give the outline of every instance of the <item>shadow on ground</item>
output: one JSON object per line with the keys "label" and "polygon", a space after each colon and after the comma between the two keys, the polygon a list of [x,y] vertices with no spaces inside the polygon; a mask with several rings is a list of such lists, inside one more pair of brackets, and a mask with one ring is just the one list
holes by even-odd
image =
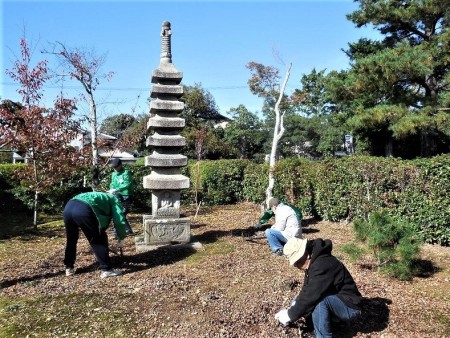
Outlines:
{"label": "shadow on ground", "polygon": [[198,251],[189,246],[182,246],[178,247],[174,246],[165,246],[150,251],[142,252],[123,257],[117,256],[111,257],[113,266],[120,268],[124,274],[137,272],[143,270],[150,269],[154,267],[165,265],[170,265],[183,260],[196,253]]}
{"label": "shadow on ground", "polygon": [[339,327],[336,331],[337,337],[351,337],[359,333],[367,333],[380,332],[388,327],[389,319],[389,313],[390,313],[388,305],[393,302],[389,299],[378,297],[373,298],[362,298],[361,309],[362,309],[361,316],[349,325],[344,326],[345,331],[339,331]]}

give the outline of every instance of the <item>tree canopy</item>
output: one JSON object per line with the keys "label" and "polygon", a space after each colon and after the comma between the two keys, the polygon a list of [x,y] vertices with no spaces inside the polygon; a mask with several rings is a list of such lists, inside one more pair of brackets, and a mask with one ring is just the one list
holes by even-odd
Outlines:
{"label": "tree canopy", "polygon": [[233,119],[226,127],[224,131],[224,141],[236,149],[237,149],[240,158],[251,159],[258,157],[264,157],[263,147],[266,139],[268,138],[269,134],[267,130],[263,129],[263,124],[255,113],[251,113],[244,105],[240,105],[236,108],[231,108],[229,112]]}
{"label": "tree canopy", "polygon": [[43,60],[32,65],[32,54],[26,40],[22,39],[20,44],[21,48],[21,56],[14,64],[13,69],[7,70],[7,74],[20,85],[18,92],[22,97],[21,102],[15,103],[5,100],[0,106],[0,129],[1,141],[10,145],[11,149],[22,152],[31,164],[22,171],[17,172],[35,193],[34,204],[34,225],[37,225],[38,198],[40,193],[69,175],[75,166],[80,163],[80,154],[68,145],[75,137],[79,129],[79,123],[72,118],[76,109],[75,100],[62,97],[57,97],[52,108],[45,107],[42,102],[44,84],[49,78],[48,74],[47,61]]}
{"label": "tree canopy", "polygon": [[[327,89],[340,108],[348,111],[352,116],[349,122],[357,133],[368,141],[370,152],[376,155],[429,156],[444,151],[448,151],[449,139],[449,102],[450,33],[449,28],[450,0],[438,1],[434,0],[384,1],[361,0],[359,9],[348,15],[348,19],[354,22],[357,27],[372,25],[384,36],[380,42],[363,39],[350,45],[346,52],[352,63],[349,72],[332,72]],[[405,153],[403,146],[406,142],[418,145],[419,153]]]}
{"label": "tree canopy", "polygon": [[106,134],[113,136],[117,138],[121,138],[124,133],[127,129],[131,127],[136,120],[134,116],[129,114],[120,114],[116,115],[110,116],[103,120],[100,126],[99,131]]}
{"label": "tree canopy", "polygon": [[219,110],[212,94],[208,90],[204,89],[200,83],[197,83],[193,86],[184,86],[183,89],[184,93],[181,99],[185,104],[184,110],[182,116],[185,120],[187,126],[194,127],[198,127],[202,122],[210,120],[219,119],[220,117]]}

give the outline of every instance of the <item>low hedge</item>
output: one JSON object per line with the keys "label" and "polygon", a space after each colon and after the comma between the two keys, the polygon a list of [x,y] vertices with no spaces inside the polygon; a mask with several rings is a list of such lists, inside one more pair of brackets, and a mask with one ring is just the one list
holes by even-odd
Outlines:
{"label": "low hedge", "polygon": [[[292,193],[294,186],[294,194],[297,200],[297,205],[306,196],[311,196],[310,202],[311,214],[323,219],[333,221],[361,219],[366,221],[372,213],[378,210],[385,210],[389,215],[406,219],[422,237],[426,242],[450,245],[450,200],[447,195],[450,190],[450,155],[445,155],[427,159],[411,160],[407,161],[393,158],[379,158],[358,156],[325,160],[319,162],[294,160],[288,159],[279,161],[274,169],[277,182],[276,194],[280,195]],[[305,206],[302,210],[307,213]],[[305,184],[301,184],[306,179]]]}
{"label": "low hedge", "polygon": [[[444,155],[428,159],[410,160],[356,156],[318,161],[295,158],[279,160],[273,171],[275,179],[274,195],[298,206],[304,214],[331,221],[350,220],[367,220],[374,211],[383,210],[391,216],[405,218],[423,238],[426,242],[450,245],[450,199],[446,196],[450,190],[450,155]],[[256,164],[246,160],[219,160],[215,161],[189,161],[188,165],[181,169],[182,174],[190,177],[190,188],[183,190],[181,196],[183,204],[195,203],[195,196],[205,204],[230,204],[245,201],[260,203],[265,199],[269,168],[267,164]],[[21,167],[16,165],[0,165],[0,200],[1,210],[13,211],[29,208],[31,195],[12,175],[13,170]],[[51,210],[60,212],[66,200],[82,190],[82,175],[89,175],[87,170],[76,173],[59,186],[43,193],[41,202],[42,210]],[[141,164],[126,165],[133,173],[135,186],[134,205],[136,209],[151,210],[151,191],[142,187],[143,177],[150,174],[151,169]],[[111,172],[106,170],[102,175],[101,187],[107,191]]]}
{"label": "low hedge", "polygon": [[21,164],[0,164],[0,213],[6,214],[16,212],[24,212],[30,209],[27,203],[25,196],[27,192],[25,188],[21,186],[20,182],[14,174],[15,170],[20,170],[25,166]]}

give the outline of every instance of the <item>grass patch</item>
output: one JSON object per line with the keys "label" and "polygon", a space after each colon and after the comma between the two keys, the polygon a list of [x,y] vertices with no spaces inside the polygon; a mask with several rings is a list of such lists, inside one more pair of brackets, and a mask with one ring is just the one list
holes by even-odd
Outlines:
{"label": "grass patch", "polygon": [[195,264],[205,259],[207,259],[211,256],[223,254],[227,254],[233,252],[236,248],[230,242],[223,240],[219,240],[216,242],[203,245],[204,250],[198,251],[186,259],[186,263],[191,264]]}
{"label": "grass patch", "polygon": [[69,334],[87,336],[90,332],[101,336],[108,335],[113,335],[119,330],[123,330],[122,322],[124,321],[125,315],[120,307],[118,309],[117,304],[109,302],[108,297],[98,294],[70,294],[56,297],[52,297],[44,296],[33,299],[9,300],[5,298],[0,298],[0,311],[1,315],[0,322],[0,337],[25,337],[31,332],[40,337],[46,337],[63,336]]}
{"label": "grass patch", "polygon": [[39,232],[43,230],[50,231],[64,227],[64,223],[61,215],[55,215],[39,214],[38,217],[37,233],[33,226],[33,215],[25,213],[18,213],[13,215],[9,214],[0,214],[0,239],[5,239],[17,236],[39,235]]}
{"label": "grass patch", "polygon": [[443,326],[444,330],[444,336],[450,336],[450,317],[446,315],[439,315],[437,319],[438,322]]}
{"label": "grass patch", "polygon": [[38,227],[39,225],[52,226],[60,226],[64,224],[63,222],[62,215],[63,214],[51,215],[43,214],[39,214],[38,221]]}

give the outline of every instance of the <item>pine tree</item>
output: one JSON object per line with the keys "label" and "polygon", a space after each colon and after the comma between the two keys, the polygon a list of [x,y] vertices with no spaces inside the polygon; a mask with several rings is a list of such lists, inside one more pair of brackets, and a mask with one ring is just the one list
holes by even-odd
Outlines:
{"label": "pine tree", "polygon": [[404,1],[388,0],[358,0],[360,8],[347,16],[359,27],[372,24],[384,36],[380,42],[362,39],[355,43],[346,51],[352,63],[349,72],[334,73],[329,85],[335,101],[340,102],[340,108],[346,109],[352,112],[351,124],[359,133],[369,140],[375,153],[377,146],[381,146],[386,156],[406,154],[399,148],[405,141],[417,140],[420,152],[412,155],[430,156],[442,151],[448,152],[450,143],[450,75],[450,32],[449,28],[450,0],[408,0]]}

